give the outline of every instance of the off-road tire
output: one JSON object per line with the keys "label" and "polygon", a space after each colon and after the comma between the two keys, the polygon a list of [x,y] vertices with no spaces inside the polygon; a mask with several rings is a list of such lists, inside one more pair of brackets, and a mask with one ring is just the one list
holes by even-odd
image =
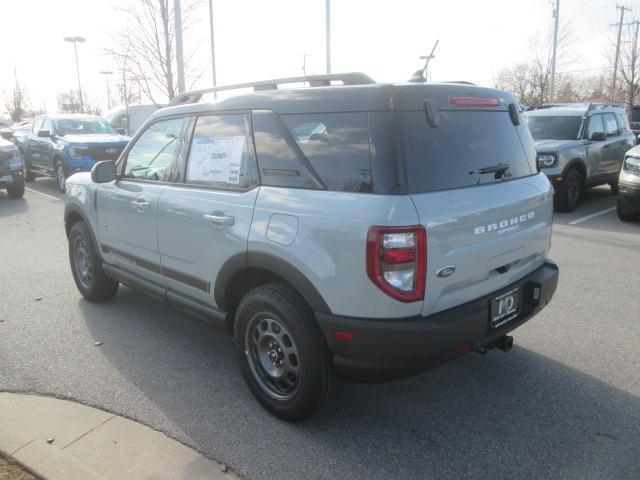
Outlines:
{"label": "off-road tire", "polygon": [[21,198],[24,196],[25,190],[25,186],[24,181],[20,181],[17,185],[11,187],[7,187],[7,193],[10,198]]}
{"label": "off-road tire", "polygon": [[35,174],[31,171],[29,162],[25,158],[24,154],[20,153],[23,159],[23,172],[24,180],[29,183],[35,181]]}
{"label": "off-road tire", "polygon": [[610,188],[613,195],[618,195],[619,189],[618,182],[616,181],[609,183]]}
{"label": "off-road tire", "polygon": [[[242,299],[236,311],[234,327],[234,337],[237,359],[244,378],[250,390],[261,405],[278,418],[291,422],[303,420],[329,406],[337,394],[341,381],[339,376],[333,367],[331,354],[320,329],[311,310],[300,295],[288,285],[280,283],[271,283],[256,288],[247,293]],[[273,390],[266,386],[264,371],[256,366],[255,353],[258,348],[251,335],[266,324],[270,329],[274,319],[290,337],[289,345],[293,345],[298,357],[296,362],[299,367],[298,384],[289,398],[279,399],[274,397]],[[289,351],[285,350],[283,345],[285,362]]]}
{"label": "off-road tire", "polygon": [[571,168],[564,177],[563,181],[559,185],[554,198],[554,204],[557,211],[562,212],[570,212],[574,211],[582,196],[583,190],[583,179],[580,171],[574,168]]}
{"label": "off-road tire", "polygon": [[636,220],[638,216],[636,213],[631,213],[624,210],[621,204],[620,199],[617,204],[617,206],[616,210],[618,218],[622,221],[627,222],[631,222]]}
{"label": "off-road tire", "polygon": [[[56,182],[58,189],[64,193],[66,186],[65,181],[67,176],[67,172],[64,165],[64,162],[60,160],[56,160],[54,164],[54,174]],[[62,176],[62,181],[60,180]]]}
{"label": "off-road tire", "polygon": [[[108,277],[104,272],[102,266],[102,262],[96,250],[93,239],[87,226],[84,221],[79,221],[72,226],[69,235],[69,254],[70,264],[76,286],[82,295],[88,300],[92,302],[100,302],[110,300],[117,292],[119,286],[118,282]],[[81,272],[78,271],[79,267],[76,258],[76,250],[79,246],[80,242],[82,242],[86,251],[86,261],[87,265],[91,270],[90,282],[83,281]]]}

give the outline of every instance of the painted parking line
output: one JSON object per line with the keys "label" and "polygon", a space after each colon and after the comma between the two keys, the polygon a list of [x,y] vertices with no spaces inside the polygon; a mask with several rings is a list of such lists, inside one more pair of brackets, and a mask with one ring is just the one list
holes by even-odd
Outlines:
{"label": "painted parking line", "polygon": [[591,214],[573,221],[569,222],[569,225],[575,225],[580,223],[591,219],[596,217],[616,210],[616,207],[612,207],[605,210]]}
{"label": "painted parking line", "polygon": [[46,193],[26,187],[25,188],[26,190],[31,192],[36,193],[55,200],[62,201],[63,199]]}

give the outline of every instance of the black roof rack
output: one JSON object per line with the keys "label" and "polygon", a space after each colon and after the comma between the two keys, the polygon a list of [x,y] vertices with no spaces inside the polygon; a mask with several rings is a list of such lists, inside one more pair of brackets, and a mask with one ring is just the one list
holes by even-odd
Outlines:
{"label": "black roof rack", "polygon": [[331,86],[331,81],[341,81],[343,85],[362,85],[373,84],[376,82],[364,73],[352,72],[351,73],[333,74],[314,75],[267,80],[262,81],[228,85],[181,93],[172,98],[167,106],[174,106],[184,104],[197,103],[206,94],[216,92],[234,90],[246,88],[253,88],[255,92],[261,91],[278,90],[278,85],[291,83],[306,82],[312,87]]}

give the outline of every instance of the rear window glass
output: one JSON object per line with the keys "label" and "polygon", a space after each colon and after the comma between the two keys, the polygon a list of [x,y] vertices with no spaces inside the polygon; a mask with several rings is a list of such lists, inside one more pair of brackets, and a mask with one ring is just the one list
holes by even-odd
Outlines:
{"label": "rear window glass", "polygon": [[[438,111],[440,127],[433,128],[428,125],[424,111],[404,112],[405,148],[408,187],[411,193],[425,192],[451,189],[496,182],[527,176],[537,172],[534,165],[535,155],[530,136],[526,131],[526,126],[514,127],[507,112],[463,111]],[[508,166],[503,175],[494,172],[482,173],[480,169],[490,169],[499,166]],[[522,138],[517,130],[523,127]],[[528,145],[530,152],[526,151],[524,145]]]}
{"label": "rear window glass", "polygon": [[280,115],[282,120],[289,130],[314,169],[329,190],[352,192],[371,192],[371,169],[369,153],[368,113],[353,113],[292,114],[288,115]]}
{"label": "rear window glass", "polygon": [[633,108],[631,114],[631,121],[634,122],[640,122],[640,108]]}
{"label": "rear window glass", "polygon": [[527,119],[528,126],[534,139],[538,140],[547,139],[570,140],[578,139],[583,119],[579,116],[564,116],[550,115],[548,116],[529,116]]}

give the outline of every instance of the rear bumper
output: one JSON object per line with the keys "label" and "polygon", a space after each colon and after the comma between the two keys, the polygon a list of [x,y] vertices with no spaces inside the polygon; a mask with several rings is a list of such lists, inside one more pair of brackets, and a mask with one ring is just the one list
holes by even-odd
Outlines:
{"label": "rear bumper", "polygon": [[[363,381],[378,381],[409,376],[488,345],[527,321],[544,308],[551,299],[557,287],[559,270],[556,264],[549,261],[530,274],[499,291],[459,306],[425,317],[414,317],[395,319],[368,319],[343,317],[327,314],[315,313],[333,355],[335,368],[346,377]],[[522,293],[520,314],[517,319],[495,330],[489,330],[490,302],[493,296],[521,285]],[[354,342],[337,341],[332,334],[333,330],[354,332]]]}
{"label": "rear bumper", "polygon": [[633,185],[621,182],[619,182],[619,188],[618,199],[623,209],[626,211],[640,212],[640,185]]}

